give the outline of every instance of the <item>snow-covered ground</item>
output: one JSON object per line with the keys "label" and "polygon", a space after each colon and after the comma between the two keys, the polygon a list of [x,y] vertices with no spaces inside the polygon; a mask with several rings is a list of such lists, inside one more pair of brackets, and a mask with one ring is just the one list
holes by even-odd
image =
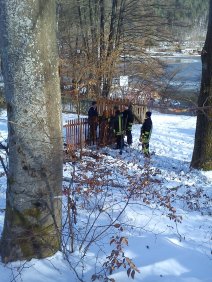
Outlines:
{"label": "snow-covered ground", "polygon": [[[196,122],[196,118],[180,115],[169,115],[153,112],[153,131],[150,146],[152,154],[150,160],[144,158],[140,151],[139,137],[141,125],[135,124],[133,128],[133,147],[125,149],[121,156],[118,151],[111,148],[90,151],[85,149],[82,161],[74,164],[76,181],[92,179],[93,175],[100,181],[104,181],[107,175],[107,194],[105,190],[106,185],[102,186],[98,193],[103,196],[108,195],[103,201],[94,195],[78,209],[77,220],[77,228],[81,231],[79,241],[83,239],[84,226],[92,225],[95,221],[96,230],[90,235],[94,235],[111,220],[118,217],[119,224],[113,229],[105,232],[103,236],[99,236],[95,243],[90,245],[82,261],[82,255],[77,249],[77,242],[73,254],[69,256],[71,266],[59,251],[53,257],[42,260],[32,260],[26,263],[18,262],[8,265],[0,264],[1,282],[19,281],[28,282],[68,282],[81,281],[90,282],[93,274],[98,272],[100,263],[106,260],[114,246],[111,242],[112,235],[127,239],[122,239],[125,257],[133,260],[139,272],[135,273],[134,281],[151,282],[212,282],[212,207],[211,203],[212,189],[212,171],[206,172],[190,169],[190,162],[192,155]],[[5,201],[5,177],[0,177],[0,231],[2,231],[3,225]],[[119,282],[128,281],[127,270],[120,266],[110,277]],[[5,112],[0,117],[1,138],[5,138],[7,134]],[[65,164],[64,169],[64,176],[73,175],[73,165]],[[63,114],[63,122],[74,117],[73,115]],[[75,200],[81,204],[79,195],[75,194]],[[98,210],[93,208],[98,199]],[[92,236],[88,236],[85,241],[90,242]],[[89,187],[83,187],[83,191],[87,192]],[[74,271],[78,273],[80,280],[78,280]],[[68,195],[64,194],[64,203]],[[124,206],[129,199],[128,205]],[[173,220],[169,219],[173,216]]]}

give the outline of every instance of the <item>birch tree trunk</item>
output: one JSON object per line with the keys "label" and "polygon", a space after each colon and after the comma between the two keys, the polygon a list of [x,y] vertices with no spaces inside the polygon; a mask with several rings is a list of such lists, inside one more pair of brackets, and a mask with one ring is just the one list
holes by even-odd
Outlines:
{"label": "birch tree trunk", "polygon": [[3,73],[5,85],[8,119],[9,163],[6,202],[6,210],[3,234],[1,240],[1,257],[4,262],[37,258],[43,258],[54,254],[60,247],[61,209],[62,161],[61,109],[56,38],[56,11],[55,0],[0,0],[0,42],[3,65]]}
{"label": "birch tree trunk", "polygon": [[191,163],[191,167],[199,169],[208,170],[212,170],[212,0],[210,0],[209,17],[208,28],[205,43],[202,52],[201,56],[202,60],[202,74],[201,87],[199,96],[198,101],[198,108],[196,129],[194,150]]}

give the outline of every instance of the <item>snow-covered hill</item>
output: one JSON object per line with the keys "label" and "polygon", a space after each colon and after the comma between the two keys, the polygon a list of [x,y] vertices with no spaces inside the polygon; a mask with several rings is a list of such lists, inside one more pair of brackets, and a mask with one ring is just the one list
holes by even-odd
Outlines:
{"label": "snow-covered hill", "polygon": [[[75,175],[74,179],[75,183],[70,189],[76,189],[74,195],[77,205],[77,222],[76,227],[80,233],[75,242],[75,254],[69,254],[71,268],[60,252],[48,259],[42,260],[33,260],[25,264],[19,262],[9,265],[0,265],[1,282],[18,281],[29,282],[55,282],[92,281],[90,277],[100,269],[100,263],[104,262],[112,250],[111,237],[115,235],[127,238],[128,246],[124,243],[125,256],[132,259],[140,273],[136,272],[134,281],[151,282],[212,282],[212,207],[211,203],[212,195],[212,171],[206,172],[190,169],[190,163],[194,141],[196,118],[182,115],[169,115],[153,112],[152,116],[153,124],[153,131],[150,143],[150,149],[153,154],[150,159],[145,159],[142,154],[139,139],[141,125],[133,125],[133,147],[124,149],[122,156],[118,151],[111,148],[84,150],[82,161],[64,165],[64,176],[73,176],[73,165]],[[106,232],[90,245],[83,259],[82,252],[77,251],[77,245],[83,237],[85,227],[89,228],[93,224],[96,231],[86,237],[87,243],[95,235],[100,233],[106,225],[119,215],[120,210],[124,210],[118,218],[116,228]],[[5,177],[0,177],[0,229],[2,232],[3,225],[5,201]],[[127,270],[121,267],[110,276],[118,282],[128,281]],[[90,185],[97,185],[104,182],[98,192],[101,197],[95,196],[84,198],[82,191],[88,194]],[[1,137],[6,137],[6,116],[2,115],[0,121]],[[74,116],[64,113],[63,118],[64,122]],[[64,193],[63,199],[65,204],[68,195]],[[75,270],[79,274],[80,281],[76,276]],[[85,200],[83,206],[81,201],[82,197]],[[126,199],[130,200],[125,208]],[[173,216],[173,220],[169,219]]]}

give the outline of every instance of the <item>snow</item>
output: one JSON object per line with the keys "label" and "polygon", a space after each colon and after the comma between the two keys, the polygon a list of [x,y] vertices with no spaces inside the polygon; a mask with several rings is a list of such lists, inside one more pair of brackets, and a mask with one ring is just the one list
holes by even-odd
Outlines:
{"label": "snow", "polygon": [[[88,250],[82,262],[82,254],[75,249],[74,253],[70,255],[71,265],[65,260],[61,252],[57,252],[54,256],[47,259],[39,260],[34,259],[29,262],[18,262],[6,265],[0,264],[1,282],[19,281],[28,282],[68,282],[79,281],[74,272],[75,270],[84,282],[92,281],[91,277],[99,267],[98,262],[105,262],[105,256],[109,256],[114,245],[110,244],[111,236],[118,234],[127,238],[128,246],[124,245],[124,255],[132,260],[140,272],[136,272],[134,282],[212,282],[212,207],[211,203],[212,189],[212,171],[206,172],[191,169],[190,164],[193,148],[196,123],[196,116],[170,115],[153,112],[152,118],[153,122],[153,129],[150,147],[152,154],[150,159],[145,159],[140,151],[139,135],[141,125],[137,124],[133,125],[133,147],[124,149],[122,156],[118,151],[111,148],[103,148],[98,151],[94,147],[92,151],[85,150],[81,164],[75,163],[75,172],[79,181],[92,178],[92,174],[96,172],[98,181],[110,181],[112,189],[108,188],[107,196],[108,200],[103,203],[94,194],[85,204],[84,208],[79,209],[77,215],[78,223],[88,224],[88,215],[90,221],[94,217],[92,210],[97,203],[102,204],[101,208],[108,211],[113,219],[119,215],[119,211],[125,204],[124,196],[129,195],[128,186],[133,184],[133,189],[139,189],[141,183],[148,181],[148,185],[141,189],[131,198],[126,208],[117,221],[123,226],[123,232],[116,228],[117,234],[114,230],[105,232],[105,236],[100,237]],[[0,177],[0,230],[2,233],[4,215],[6,182],[5,177]],[[166,197],[170,198],[176,220],[170,220],[167,216],[169,211],[165,205],[160,206],[157,197],[152,198],[153,193],[161,199]],[[132,279],[127,276],[126,269],[121,267],[109,276],[119,282],[124,282]],[[4,111],[0,117],[1,140],[6,138],[7,134],[6,121],[6,114]],[[98,226],[106,224],[108,220],[106,213],[99,213]],[[65,164],[64,169],[64,176],[70,177],[73,172],[73,165]],[[70,114],[63,114],[63,123],[76,117]],[[81,231],[81,238],[83,238],[84,226],[77,226]],[[76,201],[80,201],[81,195],[74,195]],[[82,187],[83,192],[87,191],[87,187]],[[64,203],[67,195],[63,195]],[[95,154],[99,157],[94,159]]]}

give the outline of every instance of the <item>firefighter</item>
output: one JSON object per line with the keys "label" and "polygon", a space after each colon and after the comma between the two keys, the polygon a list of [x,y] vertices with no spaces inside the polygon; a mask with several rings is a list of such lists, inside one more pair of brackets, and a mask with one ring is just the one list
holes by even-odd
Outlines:
{"label": "firefighter", "polygon": [[113,124],[113,128],[116,138],[116,149],[120,149],[120,154],[122,154],[122,152],[124,141],[124,130],[123,119],[123,115],[118,108],[117,110],[116,108],[115,115]]}
{"label": "firefighter", "polygon": [[123,117],[124,127],[125,133],[127,137],[127,143],[129,146],[132,145],[132,127],[134,120],[134,116],[132,112],[132,106],[130,105],[125,105],[125,109],[123,113]]}
{"label": "firefighter", "polygon": [[150,136],[151,138],[152,126],[153,128],[151,117],[152,113],[149,111],[146,112],[146,117],[143,124],[141,128],[141,132],[139,141],[142,143],[142,151],[145,157],[150,157],[149,146]]}

